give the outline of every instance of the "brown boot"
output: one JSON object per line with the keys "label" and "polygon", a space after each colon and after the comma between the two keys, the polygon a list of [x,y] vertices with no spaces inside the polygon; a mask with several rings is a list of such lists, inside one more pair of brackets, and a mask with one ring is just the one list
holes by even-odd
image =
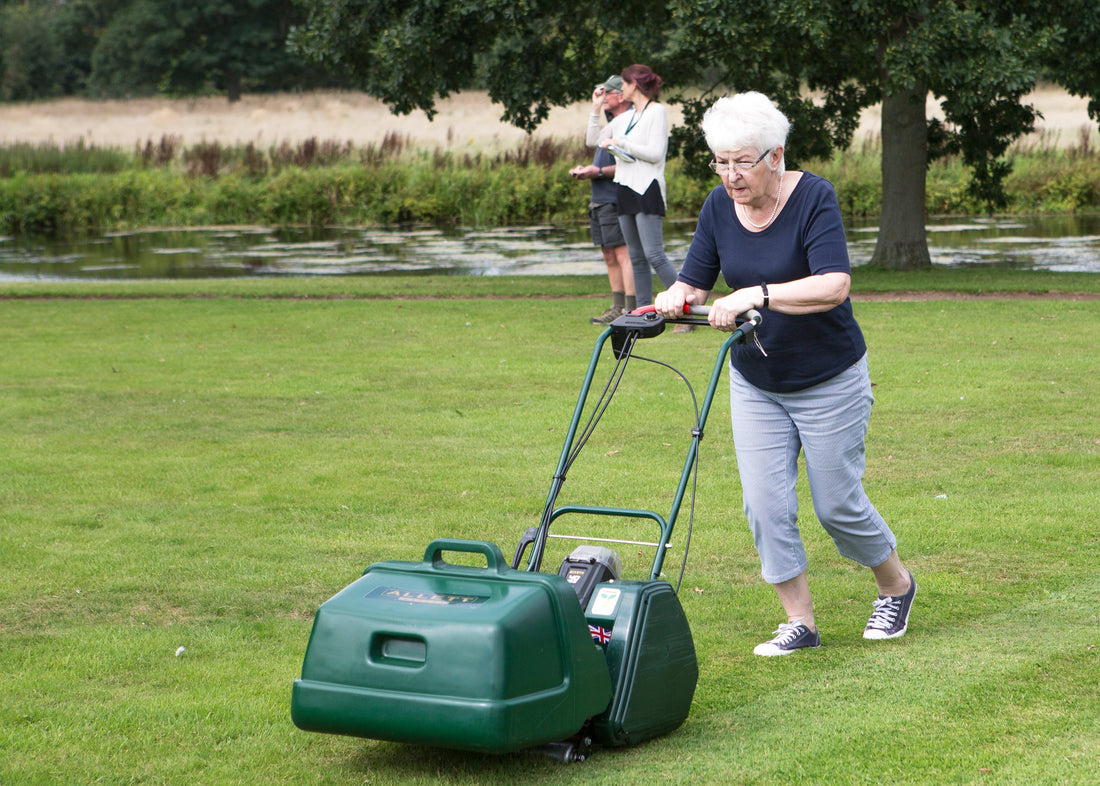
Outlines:
{"label": "brown boot", "polygon": [[613,305],[606,310],[601,316],[590,318],[590,323],[594,324],[605,325],[609,324],[623,314],[623,309]]}

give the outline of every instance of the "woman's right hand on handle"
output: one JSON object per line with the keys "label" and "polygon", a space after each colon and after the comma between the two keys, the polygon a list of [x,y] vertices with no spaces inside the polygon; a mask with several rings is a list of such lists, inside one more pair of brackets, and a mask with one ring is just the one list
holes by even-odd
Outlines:
{"label": "woman's right hand on handle", "polygon": [[690,304],[687,298],[688,294],[678,289],[674,286],[668,290],[658,293],[654,300],[655,311],[664,318],[674,318],[683,316],[685,304]]}
{"label": "woman's right hand on handle", "polygon": [[705,305],[709,292],[697,289],[681,282],[677,281],[665,291],[659,293],[654,300],[655,311],[664,318],[682,318],[685,314],[685,305]]}

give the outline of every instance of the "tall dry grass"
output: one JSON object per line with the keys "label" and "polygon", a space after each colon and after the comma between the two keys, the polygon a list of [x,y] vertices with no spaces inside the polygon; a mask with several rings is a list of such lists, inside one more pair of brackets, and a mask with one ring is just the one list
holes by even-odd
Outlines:
{"label": "tall dry grass", "polygon": [[[311,93],[247,95],[234,105],[215,97],[184,99],[147,99],[92,101],[69,98],[29,103],[0,104],[0,145],[50,142],[64,147],[79,141],[89,146],[130,148],[139,140],[176,136],[186,145],[214,142],[232,147],[252,143],[261,149],[287,142],[293,145],[310,138],[347,140],[358,146],[382,144],[387,135],[397,134],[415,148],[492,154],[517,147],[529,135],[501,121],[502,107],[493,103],[485,92],[467,91],[436,102],[437,116],[430,122],[422,111],[405,116],[393,115],[383,103],[361,93],[349,91],[320,91]],[[1039,88],[1026,98],[1043,114],[1037,130],[1055,136],[1058,147],[1075,144],[1081,128],[1087,128],[1097,142],[1096,124],[1087,115],[1087,101],[1055,89]],[[573,106],[553,108],[534,136],[564,138],[582,134],[590,106],[583,95]],[[877,106],[867,109],[862,116],[856,139],[879,131],[880,114]],[[669,104],[671,123],[682,122],[677,105]],[[928,105],[929,116],[938,116],[939,105],[931,99]]]}

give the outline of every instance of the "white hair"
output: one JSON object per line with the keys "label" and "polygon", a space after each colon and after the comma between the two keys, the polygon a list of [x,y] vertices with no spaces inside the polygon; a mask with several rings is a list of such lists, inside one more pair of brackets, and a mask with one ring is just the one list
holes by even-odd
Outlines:
{"label": "white hair", "polygon": [[[785,147],[791,124],[787,118],[768,97],[759,92],[749,91],[718,99],[705,113],[701,125],[706,142],[714,154],[750,148],[754,148],[762,153],[776,147]],[[785,163],[781,160],[779,170],[783,169]]]}

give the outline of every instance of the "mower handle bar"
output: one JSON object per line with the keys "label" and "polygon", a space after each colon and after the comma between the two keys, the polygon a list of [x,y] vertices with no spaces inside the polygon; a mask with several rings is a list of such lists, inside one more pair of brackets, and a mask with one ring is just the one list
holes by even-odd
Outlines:
{"label": "mower handle bar", "polygon": [[[684,303],[684,314],[694,316],[708,316],[712,307],[705,305],[693,305]],[[752,323],[754,327],[760,324],[762,317],[760,313],[755,309],[750,309],[739,316]],[[657,313],[654,305],[647,305],[638,308],[630,313],[635,314]]]}

